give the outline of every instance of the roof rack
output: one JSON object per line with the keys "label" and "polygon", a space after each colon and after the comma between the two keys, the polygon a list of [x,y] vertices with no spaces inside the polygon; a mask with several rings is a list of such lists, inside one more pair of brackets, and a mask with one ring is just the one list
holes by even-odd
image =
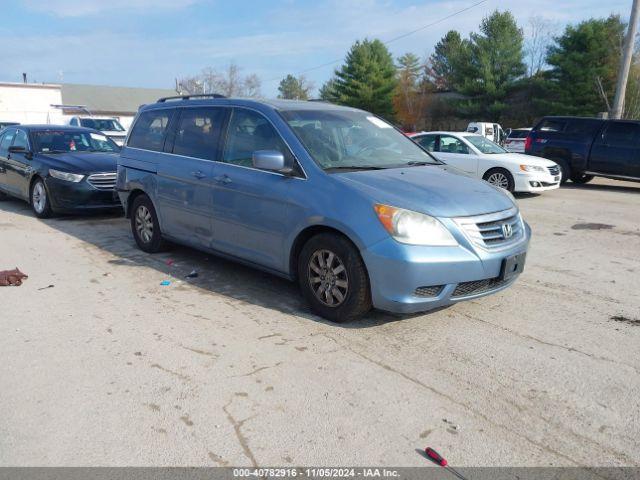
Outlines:
{"label": "roof rack", "polygon": [[157,100],[158,103],[162,103],[168,100],[187,100],[195,98],[227,98],[226,96],[219,94],[212,93],[214,94],[195,94],[183,95],[164,97]]}

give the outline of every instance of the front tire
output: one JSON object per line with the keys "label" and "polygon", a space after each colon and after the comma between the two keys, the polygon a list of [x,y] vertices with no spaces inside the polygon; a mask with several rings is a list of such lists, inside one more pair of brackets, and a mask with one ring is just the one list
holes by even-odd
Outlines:
{"label": "front tire", "polygon": [[358,250],[350,241],[340,235],[328,233],[322,233],[313,237],[305,244],[298,258],[298,280],[303,295],[316,313],[329,320],[337,323],[341,323],[357,319],[369,311],[372,306],[369,280],[366,268]]}
{"label": "front tire", "polygon": [[578,173],[580,174],[574,174],[571,178],[572,182],[578,184],[585,184],[593,180],[594,176],[593,175],[589,175],[582,173]]}
{"label": "front tire", "polygon": [[163,251],[166,246],[162,236],[156,211],[150,199],[147,195],[140,195],[134,199],[131,211],[131,227],[134,238],[139,248],[148,253],[155,253]]}
{"label": "front tire", "polygon": [[573,174],[568,162],[561,158],[549,158],[553,161],[560,167],[561,179],[561,185],[563,185],[571,178]]}
{"label": "front tire", "polygon": [[488,171],[484,174],[483,179],[489,183],[509,191],[509,192],[513,192],[515,188],[515,184],[514,179],[511,173],[507,169],[501,168],[493,168]]}
{"label": "front tire", "polygon": [[37,178],[32,184],[30,192],[30,203],[35,214],[38,218],[43,219],[50,218],[53,214],[47,189],[43,179]]}

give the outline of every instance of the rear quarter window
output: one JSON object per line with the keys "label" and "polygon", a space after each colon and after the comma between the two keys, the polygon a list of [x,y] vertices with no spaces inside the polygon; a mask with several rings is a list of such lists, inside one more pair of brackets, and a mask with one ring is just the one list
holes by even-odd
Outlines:
{"label": "rear quarter window", "polygon": [[565,131],[566,134],[581,135],[591,135],[595,134],[595,130],[599,127],[600,123],[595,121],[585,120],[575,120],[573,121],[569,121],[566,126]]}
{"label": "rear quarter window", "polygon": [[524,139],[528,136],[529,132],[530,131],[524,130],[514,130],[508,135],[507,139]]}
{"label": "rear quarter window", "polygon": [[565,127],[566,123],[565,121],[550,119],[544,119],[537,128],[538,131],[545,132],[559,132],[563,131],[564,127]]}
{"label": "rear quarter window", "polygon": [[131,132],[127,146],[130,147],[162,152],[167,131],[174,109],[164,109],[162,110],[153,110],[142,113],[136,122]]}

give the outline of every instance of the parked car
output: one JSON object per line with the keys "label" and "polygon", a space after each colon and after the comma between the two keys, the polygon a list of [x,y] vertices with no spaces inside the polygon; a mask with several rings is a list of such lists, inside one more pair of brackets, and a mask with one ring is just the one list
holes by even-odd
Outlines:
{"label": "parked car", "polygon": [[563,183],[570,179],[575,183],[587,183],[596,176],[623,180],[640,181],[640,121],[608,120],[593,118],[563,117],[544,117],[532,130],[526,140],[526,153],[551,159],[560,165]]}
{"label": "parked car", "polygon": [[120,203],[114,189],[116,177],[117,159],[120,148],[110,139],[98,131],[84,128],[44,125],[23,125],[16,127],[8,127],[0,133],[0,197],[12,196],[29,202],[36,216],[46,218],[56,213],[67,213],[120,208]]}
{"label": "parked car", "polygon": [[483,136],[487,138],[495,143],[502,145],[507,135],[502,128],[500,124],[488,122],[469,122],[466,132],[472,133]]}
{"label": "parked car", "polygon": [[317,102],[238,100],[234,99],[182,97],[178,100],[164,99],[140,109],[119,161],[117,187],[137,245],[146,252],[160,252],[166,239],[234,259],[288,279],[297,280],[306,299],[319,315],[338,322],[357,318],[373,307],[394,312],[419,312],[496,292],[511,285],[523,268],[531,232],[512,197],[501,189],[461,174],[439,162],[382,119],[364,111]]}
{"label": "parked car", "polygon": [[504,148],[508,151],[512,153],[525,153],[525,142],[528,135],[532,128],[519,128],[517,129],[511,129],[508,134],[504,143]]}
{"label": "parked car", "polygon": [[0,131],[5,128],[9,126],[16,126],[20,124],[19,122],[14,122],[2,121],[4,122],[0,122]]}
{"label": "parked car", "polygon": [[117,118],[109,117],[81,116],[69,117],[68,124],[72,126],[79,126],[101,131],[105,135],[112,139],[118,146],[122,146],[124,143],[128,132],[120,123]]}
{"label": "parked car", "polygon": [[511,192],[526,192],[535,193],[558,188],[560,183],[559,167],[552,161],[524,155],[510,153],[503,148],[482,136],[465,132],[423,132],[410,137],[417,143],[442,162],[457,168],[474,177],[483,179],[492,184]]}

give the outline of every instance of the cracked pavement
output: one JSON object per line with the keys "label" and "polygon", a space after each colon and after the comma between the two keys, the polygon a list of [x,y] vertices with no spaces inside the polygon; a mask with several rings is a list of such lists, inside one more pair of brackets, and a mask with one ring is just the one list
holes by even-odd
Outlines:
{"label": "cracked pavement", "polygon": [[[493,458],[505,466],[640,465],[640,228],[639,224],[640,184],[597,179],[591,184],[517,198],[534,235],[524,274],[513,287],[501,293],[427,314],[399,318],[376,311],[359,323],[335,326],[309,313],[294,284],[182,246],[152,257],[136,249],[125,219],[113,216],[36,220],[25,203],[0,201],[0,269],[19,267],[30,276],[21,287],[0,287],[0,466],[344,466],[349,465],[424,466],[424,460],[414,449],[432,445],[457,466],[488,466]],[[183,279],[195,268],[199,278]]]}

